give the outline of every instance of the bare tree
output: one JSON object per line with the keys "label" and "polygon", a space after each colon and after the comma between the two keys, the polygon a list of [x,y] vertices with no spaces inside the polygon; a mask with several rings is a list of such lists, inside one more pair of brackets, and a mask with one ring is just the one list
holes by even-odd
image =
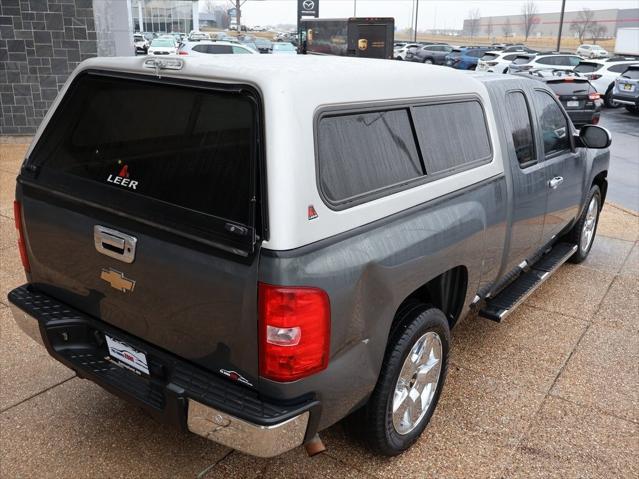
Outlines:
{"label": "bare tree", "polygon": [[206,0],[204,3],[204,12],[212,14],[213,13],[219,8],[219,6],[215,0]]}
{"label": "bare tree", "polygon": [[524,28],[525,40],[527,41],[531,32],[538,21],[538,17],[537,15],[538,11],[536,3],[532,0],[527,0],[522,6],[521,13],[523,17],[524,23]]}
{"label": "bare tree", "polygon": [[469,34],[471,38],[474,38],[478,31],[479,30],[481,14],[479,9],[476,9],[469,11],[468,28]]}
{"label": "bare tree", "polygon": [[592,22],[589,28],[589,32],[593,43],[596,44],[597,41],[603,39],[607,36],[608,30],[606,26],[598,23],[599,22]]}
{"label": "bare tree", "polygon": [[492,36],[493,32],[493,22],[492,17],[489,17],[487,21],[486,28],[486,33],[489,38]]}
{"label": "bare tree", "polygon": [[508,37],[512,36],[513,32],[512,31],[512,27],[510,17],[508,17],[502,27],[502,32],[504,37],[508,38]]}
{"label": "bare tree", "polygon": [[571,22],[570,29],[573,32],[577,34],[580,43],[582,43],[586,35],[591,29],[594,22],[595,24],[594,17],[595,15],[593,11],[588,8],[584,8],[577,14],[577,18]]}

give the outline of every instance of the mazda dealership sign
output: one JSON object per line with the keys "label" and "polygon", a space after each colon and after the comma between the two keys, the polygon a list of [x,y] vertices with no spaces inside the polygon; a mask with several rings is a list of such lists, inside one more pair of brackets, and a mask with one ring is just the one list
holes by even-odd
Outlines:
{"label": "mazda dealership sign", "polygon": [[313,17],[317,18],[319,15],[319,0],[298,0],[298,17]]}

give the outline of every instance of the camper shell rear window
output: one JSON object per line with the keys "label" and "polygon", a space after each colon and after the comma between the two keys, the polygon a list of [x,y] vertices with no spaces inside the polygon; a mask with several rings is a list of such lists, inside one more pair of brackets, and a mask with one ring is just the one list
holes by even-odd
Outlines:
{"label": "camper shell rear window", "polygon": [[[238,232],[248,237],[253,232],[257,186],[259,119],[259,95],[248,87],[186,83],[146,76],[136,76],[87,72],[75,79],[28,160],[30,170],[35,171],[38,181],[70,195],[147,220],[177,228],[185,227],[200,236],[220,235],[243,241]],[[240,224],[247,228],[233,228]]]}

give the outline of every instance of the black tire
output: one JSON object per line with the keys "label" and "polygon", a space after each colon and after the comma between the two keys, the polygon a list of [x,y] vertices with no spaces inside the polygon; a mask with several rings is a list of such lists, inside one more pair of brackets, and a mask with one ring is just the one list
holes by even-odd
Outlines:
{"label": "black tire", "polygon": [[613,98],[612,99],[613,87],[615,85],[610,85],[606,92],[604,96],[604,103],[607,108],[609,108],[613,109],[618,108],[621,106],[619,103],[615,102]]}
{"label": "black tire", "polygon": [[[450,339],[449,325],[446,316],[438,309],[419,303],[412,303],[398,312],[397,325],[391,333],[377,384],[366,405],[357,412],[355,425],[359,436],[363,438],[369,448],[378,454],[392,456],[400,454],[415,443],[429,422],[435,409],[445,381],[447,370]],[[392,402],[399,376],[405,361],[412,348],[423,335],[431,332],[436,333],[442,344],[439,376],[436,388],[426,412],[410,431],[401,435],[393,424]]]}
{"label": "black tire", "polygon": [[[587,257],[593,245],[598,225],[599,216],[602,206],[602,201],[601,192],[598,186],[594,185],[591,189],[588,195],[582,212],[577,222],[567,236],[568,241],[578,246],[577,252],[568,260],[572,263],[578,264],[584,261]],[[594,228],[592,231],[592,236],[587,247],[584,248],[582,244],[582,233],[588,219],[588,213],[589,207],[594,198],[597,202]]]}
{"label": "black tire", "polygon": [[625,107],[628,112],[636,114],[639,113],[639,107],[635,106],[633,106],[627,105],[629,106],[625,106]]}

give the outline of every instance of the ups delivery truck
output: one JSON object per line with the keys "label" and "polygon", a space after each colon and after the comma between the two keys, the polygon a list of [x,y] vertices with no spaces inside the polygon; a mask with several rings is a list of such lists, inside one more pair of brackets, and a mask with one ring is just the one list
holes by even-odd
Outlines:
{"label": "ups delivery truck", "polygon": [[301,19],[302,45],[302,53],[389,59],[392,59],[394,36],[394,18],[351,18],[342,19]]}

